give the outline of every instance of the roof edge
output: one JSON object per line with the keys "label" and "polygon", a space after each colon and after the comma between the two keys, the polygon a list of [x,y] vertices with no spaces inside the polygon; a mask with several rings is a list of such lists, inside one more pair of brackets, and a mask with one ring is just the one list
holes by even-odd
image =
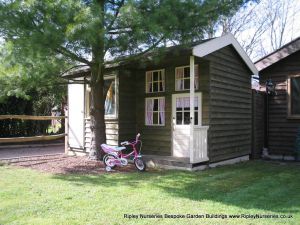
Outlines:
{"label": "roof edge", "polygon": [[259,72],[267,68],[277,62],[300,50],[300,37],[299,37],[286,44],[280,48],[269,54],[265,56],[256,62],[255,61],[255,65]]}
{"label": "roof edge", "polygon": [[193,47],[193,55],[200,57],[203,57],[210,54],[211,53],[216,51],[229,45],[232,45],[246,64],[253,74],[258,74],[258,71],[254,64],[247,54],[238,42],[231,33],[229,33],[225,35],[208,41]]}

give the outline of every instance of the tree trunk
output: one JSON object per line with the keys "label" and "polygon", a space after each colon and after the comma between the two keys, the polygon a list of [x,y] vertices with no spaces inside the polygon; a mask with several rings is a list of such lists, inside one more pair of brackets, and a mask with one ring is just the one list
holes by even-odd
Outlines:
{"label": "tree trunk", "polygon": [[94,66],[91,70],[91,102],[90,115],[91,121],[90,119],[91,139],[91,147],[90,151],[89,158],[94,159],[99,159],[102,157],[100,145],[106,142],[105,123],[104,116],[104,99],[103,88],[104,84],[103,73],[103,66]]}
{"label": "tree trunk", "polygon": [[98,30],[98,34],[94,37],[95,41],[92,45],[92,53],[91,76],[90,86],[91,88],[90,114],[91,144],[89,158],[94,159],[101,159],[103,155],[101,148],[101,144],[106,142],[105,122],[104,115],[104,48],[104,31],[105,33],[104,24],[104,0],[98,0],[99,6],[99,15],[101,19],[97,27],[94,28]]}

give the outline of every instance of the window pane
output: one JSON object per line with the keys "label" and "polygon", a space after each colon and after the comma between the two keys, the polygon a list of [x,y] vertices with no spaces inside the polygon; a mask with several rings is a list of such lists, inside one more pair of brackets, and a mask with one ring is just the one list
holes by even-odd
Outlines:
{"label": "window pane", "polygon": [[184,112],[184,122],[185,126],[186,124],[190,124],[190,112]]}
{"label": "window pane", "polygon": [[194,114],[194,125],[198,125],[198,112],[195,111]]}
{"label": "window pane", "polygon": [[184,82],[184,89],[190,89],[190,79],[185,79]]}
{"label": "window pane", "polygon": [[158,84],[160,84],[156,82],[154,83],[153,84],[153,92],[158,92]]}
{"label": "window pane", "polygon": [[190,67],[185,67],[184,70],[184,76],[185,78],[189,78],[190,76]]}
{"label": "window pane", "polygon": [[158,111],[158,99],[154,99],[154,102],[153,111]]}
{"label": "window pane", "polygon": [[108,80],[104,80],[104,92],[106,96],[105,101],[105,115],[115,115],[116,113],[115,93],[115,79],[106,79]]}
{"label": "window pane", "polygon": [[153,115],[153,124],[157,124],[155,125],[159,124],[159,113],[158,112],[154,112]]}
{"label": "window pane", "polygon": [[182,123],[182,118],[183,120],[182,116],[182,112],[176,112],[176,123],[177,125],[181,125]]}
{"label": "window pane", "polygon": [[158,77],[159,73],[157,72],[153,72],[153,81],[158,81]]}
{"label": "window pane", "polygon": [[300,116],[300,77],[294,77],[296,78],[291,78],[291,114],[296,115],[294,114],[299,114]]}
{"label": "window pane", "polygon": [[159,91],[164,91],[163,84],[163,82],[160,82],[159,85]]}

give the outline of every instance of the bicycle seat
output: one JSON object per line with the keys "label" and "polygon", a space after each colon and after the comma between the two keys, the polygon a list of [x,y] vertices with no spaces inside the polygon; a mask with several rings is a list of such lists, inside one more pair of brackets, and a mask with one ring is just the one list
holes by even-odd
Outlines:
{"label": "bicycle seat", "polygon": [[121,151],[125,149],[126,149],[126,147],[122,147],[107,145],[108,144],[103,144],[100,146],[106,149],[111,149],[115,151]]}

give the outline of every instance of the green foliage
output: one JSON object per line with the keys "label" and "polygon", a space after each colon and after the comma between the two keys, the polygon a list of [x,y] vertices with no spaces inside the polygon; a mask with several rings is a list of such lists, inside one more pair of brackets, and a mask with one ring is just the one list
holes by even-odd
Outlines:
{"label": "green foliage", "polygon": [[62,98],[64,98],[66,94],[66,87],[60,84],[66,83],[60,76],[61,70],[67,68],[68,64],[64,61],[61,61],[57,58],[44,56],[36,54],[35,56],[17,54],[15,51],[16,46],[14,46],[12,42],[8,42],[1,48],[0,61],[0,102],[4,103],[6,99],[12,96],[28,100],[32,98],[31,94],[32,92],[39,93],[40,96],[44,96],[46,92],[50,96],[55,96],[53,104],[57,104],[61,102]]}
{"label": "green foliage", "polygon": [[0,32],[5,39],[13,42],[19,52],[33,55],[40,54],[52,55],[58,57],[65,57],[80,63],[89,64],[97,58],[90,58],[94,51],[98,51],[102,54],[109,53],[115,57],[122,55],[135,54],[170,41],[184,43],[201,39],[205,28],[213,21],[217,21],[219,17],[231,14],[250,0],[188,0],[184,1],[180,0],[144,0],[140,1],[128,0],[100,1],[93,0],[85,1],[62,0],[52,1],[47,0],[43,1],[37,0],[26,1],[18,0],[0,2]]}

